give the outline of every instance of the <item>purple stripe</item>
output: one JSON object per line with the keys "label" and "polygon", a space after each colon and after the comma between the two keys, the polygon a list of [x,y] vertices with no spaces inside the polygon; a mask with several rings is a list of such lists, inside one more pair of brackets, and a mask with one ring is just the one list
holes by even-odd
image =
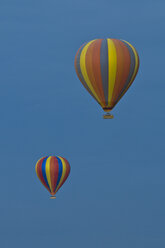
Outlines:
{"label": "purple stripe", "polygon": [[101,44],[100,59],[101,70],[102,82],[103,88],[105,99],[106,104],[108,107],[108,48],[107,39],[104,39]]}

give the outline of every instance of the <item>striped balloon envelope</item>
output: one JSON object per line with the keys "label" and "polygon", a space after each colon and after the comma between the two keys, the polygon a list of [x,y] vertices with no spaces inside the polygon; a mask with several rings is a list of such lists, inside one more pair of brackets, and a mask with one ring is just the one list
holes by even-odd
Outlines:
{"label": "striped balloon envelope", "polygon": [[44,157],[39,160],[38,161],[35,167],[36,173],[41,182],[50,193],[52,199],[56,197],[54,196],[64,183],[68,177],[70,172],[70,167],[69,163],[66,159],[59,156],[46,156],[48,157]]}
{"label": "striped balloon envelope", "polygon": [[[127,41],[115,39],[96,39],[82,45],[78,51],[75,57],[75,69],[79,79],[83,85],[86,89],[92,96],[101,106],[105,112],[110,112],[119,101],[126,92],[133,82],[138,71],[139,65],[139,59],[138,54],[134,47],[129,43]],[[113,115],[107,114],[103,117],[108,118],[113,118]]]}

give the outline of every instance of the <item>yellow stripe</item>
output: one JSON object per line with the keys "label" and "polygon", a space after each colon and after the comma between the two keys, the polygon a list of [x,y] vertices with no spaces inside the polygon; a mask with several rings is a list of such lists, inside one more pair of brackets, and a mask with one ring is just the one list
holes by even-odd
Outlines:
{"label": "yellow stripe", "polygon": [[50,164],[51,156],[49,156],[46,161],[46,166],[45,167],[46,171],[46,175],[47,179],[51,192],[53,192],[51,182],[50,168]]}
{"label": "yellow stripe", "polygon": [[56,156],[61,160],[63,168],[62,173],[62,174],[59,184],[57,186],[55,193],[56,193],[61,185],[62,182],[66,173],[66,166],[65,162],[63,158],[59,156]]}
{"label": "yellow stripe", "polygon": [[86,54],[88,47],[96,40],[91,40],[93,41],[88,42],[84,47],[82,50],[80,57],[80,65],[81,71],[85,81],[92,93],[95,97],[100,105],[102,106],[100,100],[95,91],[91,83],[87,73],[86,66]]}
{"label": "yellow stripe", "polygon": [[108,62],[109,66],[108,71],[109,71],[109,75],[108,86],[109,84],[108,93],[108,106],[110,106],[111,101],[114,88],[116,77],[117,64],[117,60],[116,49],[114,44],[112,40],[111,39],[107,39],[108,47]]}
{"label": "yellow stripe", "polygon": [[131,84],[134,79],[135,74],[136,74],[138,69],[139,63],[138,55],[135,48],[128,42],[124,40],[123,41],[125,42],[131,47],[135,56],[135,67],[134,72],[130,81],[127,87],[122,94],[120,98],[123,96]]}

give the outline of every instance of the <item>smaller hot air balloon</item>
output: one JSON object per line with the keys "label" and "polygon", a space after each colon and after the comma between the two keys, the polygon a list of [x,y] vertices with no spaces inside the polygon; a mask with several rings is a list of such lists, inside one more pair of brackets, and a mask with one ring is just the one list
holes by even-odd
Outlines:
{"label": "smaller hot air balloon", "polygon": [[68,177],[70,172],[70,167],[69,163],[65,158],[58,156],[46,156],[48,157],[44,157],[38,160],[35,167],[36,173],[41,182],[51,194],[51,199],[55,199],[56,198],[55,195],[64,183]]}
{"label": "smaller hot air balloon", "polygon": [[133,46],[128,42],[123,40],[113,39],[107,38],[109,39],[96,39],[86,43],[81,46],[76,55],[75,60],[75,69],[78,77],[81,82],[86,89],[91,95],[100,105],[104,111],[108,113],[108,114],[104,115],[104,119],[112,119],[113,115],[109,114],[109,113],[115,106],[126,92],[133,82],[135,78],[138,71],[139,65],[139,57],[137,52]]}

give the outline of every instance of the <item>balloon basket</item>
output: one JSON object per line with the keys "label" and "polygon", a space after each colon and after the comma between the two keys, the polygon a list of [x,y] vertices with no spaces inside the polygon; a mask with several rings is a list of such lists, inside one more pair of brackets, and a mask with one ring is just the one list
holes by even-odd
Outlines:
{"label": "balloon basket", "polygon": [[113,119],[114,117],[112,114],[108,113],[104,115],[103,114],[103,119]]}
{"label": "balloon basket", "polygon": [[50,196],[50,199],[56,199],[56,197],[54,196]]}

